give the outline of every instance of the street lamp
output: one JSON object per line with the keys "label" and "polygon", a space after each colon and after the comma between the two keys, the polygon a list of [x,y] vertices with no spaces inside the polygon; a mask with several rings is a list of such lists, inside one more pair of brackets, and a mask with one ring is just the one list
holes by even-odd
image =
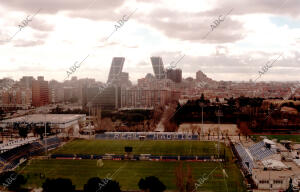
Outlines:
{"label": "street lamp", "polygon": [[88,118],[89,128],[90,133],[89,134],[89,139],[91,139],[91,121],[90,108],[92,105],[92,104],[90,101],[87,105],[89,108],[89,114]]}
{"label": "street lamp", "polygon": [[47,122],[46,117],[46,109],[44,112],[44,121],[45,135],[45,147],[46,157],[48,155],[47,152],[48,152],[47,143],[47,137],[46,124],[46,120]]}
{"label": "street lamp", "polygon": [[200,135],[200,139],[201,137],[201,133],[203,137],[203,127],[204,129],[203,124],[203,107],[206,105],[202,102],[200,102],[199,105],[201,107],[202,111],[202,116],[201,114],[202,118],[202,127]]}
{"label": "street lamp", "polygon": [[216,111],[216,115],[218,118],[218,122],[219,126],[218,133],[218,156],[220,156],[220,141],[219,137],[220,133],[220,117],[224,115],[223,114],[221,110],[219,108],[217,112]]}

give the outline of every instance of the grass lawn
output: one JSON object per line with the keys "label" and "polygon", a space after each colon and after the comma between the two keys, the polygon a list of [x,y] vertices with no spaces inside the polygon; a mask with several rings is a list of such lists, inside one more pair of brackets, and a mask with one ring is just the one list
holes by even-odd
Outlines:
{"label": "grass lawn", "polygon": [[278,139],[278,141],[281,140],[289,140],[295,142],[300,143],[300,135],[252,135],[252,137],[256,138],[257,140],[259,136],[265,136],[269,139]]}
{"label": "grass lawn", "polygon": [[[113,180],[116,180],[120,183],[122,190],[137,190],[138,186],[137,184],[140,179],[149,176],[156,176],[167,186],[167,190],[176,191],[175,176],[175,169],[179,164],[181,162],[164,162],[142,161],[114,161],[104,160],[104,166],[100,168],[96,166],[97,160],[57,160],[54,159],[50,160],[32,160],[21,173],[24,177],[28,179],[26,186],[30,188],[41,186],[45,179],[40,179],[39,174],[44,173],[47,178],[68,178],[72,180],[73,184],[75,184],[77,189],[83,189],[83,186],[90,177],[105,177],[108,173],[114,175]],[[226,192],[226,186],[229,191],[245,191],[242,183],[243,179],[237,166],[233,163],[227,163],[226,172],[229,176],[224,182],[224,178],[219,163],[211,162],[182,162],[185,170],[188,164],[191,168],[195,182],[204,174],[208,175],[212,172],[209,177],[197,191],[213,191]]]}
{"label": "grass lawn", "polygon": [[[51,153],[56,154],[102,154],[109,153],[120,154],[124,154],[124,146],[133,146],[133,154],[140,154],[163,155],[205,155],[210,156],[216,154],[216,142],[200,141],[159,141],[147,140],[143,141],[133,140],[75,140],[66,144],[62,147],[58,149],[51,152]],[[221,142],[220,147],[220,154],[224,154],[224,146]],[[231,157],[231,153],[228,148],[225,148],[226,152],[226,156]]]}

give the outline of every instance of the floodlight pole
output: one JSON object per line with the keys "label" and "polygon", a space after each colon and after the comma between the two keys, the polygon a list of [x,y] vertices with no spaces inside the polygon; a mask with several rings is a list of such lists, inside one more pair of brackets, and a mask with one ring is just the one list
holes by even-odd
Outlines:
{"label": "floodlight pole", "polygon": [[91,139],[91,125],[90,127],[91,122],[90,109],[91,103],[89,106],[89,131],[90,131],[89,135],[89,139]]}
{"label": "floodlight pole", "polygon": [[202,119],[202,126],[200,134],[200,139],[201,137],[201,133],[203,137],[203,128],[204,130],[203,123],[203,111],[204,103],[200,102],[202,103],[199,104],[202,110],[202,115],[201,113]]}
{"label": "floodlight pole", "polygon": [[47,145],[47,137],[46,124],[46,111],[44,115],[45,119],[44,123],[45,133],[45,142],[46,148],[45,146],[46,156],[48,155],[47,152],[48,152]]}
{"label": "floodlight pole", "polygon": [[220,109],[219,108],[216,115],[218,118],[218,126],[219,124],[218,133],[218,157],[220,157],[220,117],[223,116],[223,115]]}

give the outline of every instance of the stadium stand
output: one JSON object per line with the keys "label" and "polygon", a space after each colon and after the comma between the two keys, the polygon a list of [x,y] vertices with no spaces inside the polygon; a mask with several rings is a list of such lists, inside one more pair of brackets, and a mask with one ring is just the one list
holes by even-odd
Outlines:
{"label": "stadium stand", "polygon": [[40,154],[40,152],[43,152],[42,147],[42,145],[37,142],[33,143],[31,143],[20,146],[12,149],[1,154],[0,155],[1,162],[3,166],[1,167],[3,172],[4,171],[5,171],[13,169],[19,164],[21,159],[28,159],[30,155]]}
{"label": "stadium stand", "polygon": [[55,148],[59,146],[61,142],[59,138],[57,137],[52,137],[42,140],[42,144],[45,145],[47,144],[47,148],[50,149],[51,149]]}
{"label": "stadium stand", "polygon": [[2,153],[6,151],[8,151],[17,147],[31,143],[38,141],[38,138],[35,137],[33,138],[20,139],[8,142],[9,143],[0,144],[0,152]]}
{"label": "stadium stand", "polygon": [[245,170],[247,170],[247,172],[251,174],[252,172],[252,170],[255,166],[254,162],[251,156],[247,150],[248,149],[246,149],[239,143],[238,143],[234,145],[235,148],[241,161],[242,165]]}
{"label": "stadium stand", "polygon": [[260,142],[259,142],[255,144],[254,144],[248,148],[251,154],[255,160],[261,160],[265,158],[274,154],[276,153],[274,152],[265,145],[267,144],[263,141],[262,141]]}
{"label": "stadium stand", "polygon": [[[43,153],[44,153],[45,149],[45,140],[44,140],[40,142],[39,140],[32,138],[33,139],[22,140],[18,140],[14,142],[10,142],[9,146],[14,148],[12,148],[0,154],[0,169],[1,171],[5,171],[13,169],[20,164],[22,159],[25,160],[34,155],[39,155]],[[51,137],[53,138],[47,138],[47,148],[50,149],[56,147],[60,145],[60,139],[56,137]]]}

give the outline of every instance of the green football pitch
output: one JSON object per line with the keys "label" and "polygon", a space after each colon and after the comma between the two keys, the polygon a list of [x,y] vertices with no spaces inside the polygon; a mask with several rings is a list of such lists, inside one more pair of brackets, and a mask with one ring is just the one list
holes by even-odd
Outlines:
{"label": "green football pitch", "polygon": [[[175,169],[180,163],[179,161],[165,162],[143,161],[119,161],[103,160],[104,166],[100,168],[96,166],[98,160],[56,160],[54,159],[50,160],[32,160],[21,173],[27,180],[26,188],[40,187],[45,180],[40,178],[40,173],[44,173],[46,178],[70,178],[77,189],[83,189],[84,184],[87,183],[88,179],[92,177],[98,177],[103,178],[108,174],[113,175],[113,180],[117,180],[120,184],[122,190],[138,190],[138,181],[142,178],[149,176],[157,176],[166,186],[168,191],[176,191],[175,174]],[[225,169],[228,176],[224,178],[223,170],[220,168],[221,164],[214,162],[190,162],[182,161],[185,174],[187,166],[188,164],[192,170],[192,174],[195,182],[202,177],[209,175],[208,179],[199,187],[197,191],[217,191],[221,192],[232,191],[246,191],[242,183],[243,179],[239,170],[234,163],[227,163]]]}
{"label": "green football pitch", "polygon": [[[66,144],[62,147],[58,149],[51,152],[51,153],[56,154],[101,154],[110,153],[119,155],[124,154],[124,147],[129,146],[133,147],[133,154],[140,154],[163,155],[187,155],[196,155],[209,156],[217,154],[217,142],[203,141],[159,141],[147,140],[143,141],[133,140],[75,140]],[[231,158],[232,154],[228,148],[225,148],[226,156]],[[224,145],[220,142],[220,154],[224,154]]]}
{"label": "green football pitch", "polygon": [[[228,177],[225,178],[221,168],[225,165],[215,162],[211,162],[163,161],[118,161],[104,160],[104,167],[97,167],[97,160],[60,160],[56,159],[46,160],[32,160],[22,171],[22,167],[18,168],[27,180],[26,187],[31,188],[36,187],[40,187],[46,178],[70,178],[77,189],[83,189],[84,184],[92,177],[97,177],[104,178],[107,174],[114,175],[113,179],[120,183],[122,190],[138,190],[138,181],[142,178],[149,176],[156,176],[164,183],[169,191],[176,191],[176,184],[175,169],[182,163],[186,174],[188,164],[190,166],[195,183],[201,178],[210,174],[209,178],[198,188],[198,191],[231,191],[245,191],[243,184],[243,178],[237,166],[232,161],[232,155],[231,150],[220,143],[220,153],[223,154],[225,149],[228,161],[225,168]],[[143,141],[123,140],[74,140],[51,152],[54,154],[103,154],[107,153],[124,154],[124,146],[133,146],[133,154],[171,155],[197,155],[208,156],[217,154],[217,143],[204,141],[151,141],[147,140]],[[44,174],[45,178],[40,179],[40,173]]]}

